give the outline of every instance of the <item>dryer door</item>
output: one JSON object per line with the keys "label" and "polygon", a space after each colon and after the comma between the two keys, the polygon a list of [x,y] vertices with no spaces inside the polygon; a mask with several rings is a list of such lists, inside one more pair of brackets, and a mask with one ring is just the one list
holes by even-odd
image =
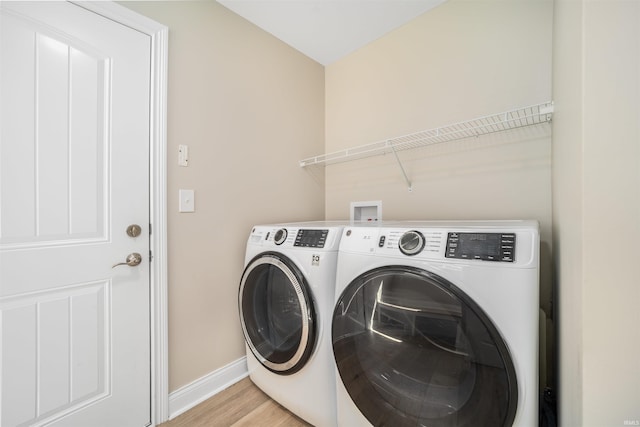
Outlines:
{"label": "dryer door", "polygon": [[242,326],[246,342],[254,355],[260,363],[273,372],[285,375],[292,374],[303,367],[311,355],[316,339],[316,324],[315,313],[309,287],[303,276],[291,260],[279,253],[263,253],[252,260],[246,268],[241,279],[239,294],[239,307]]}
{"label": "dryer door", "polygon": [[506,345],[495,327],[480,307],[458,288],[443,278],[424,270],[402,266],[390,266],[369,271],[352,281],[339,298],[333,316],[332,335],[334,355],[342,383],[360,412],[375,426],[512,426],[518,398],[515,370]]}

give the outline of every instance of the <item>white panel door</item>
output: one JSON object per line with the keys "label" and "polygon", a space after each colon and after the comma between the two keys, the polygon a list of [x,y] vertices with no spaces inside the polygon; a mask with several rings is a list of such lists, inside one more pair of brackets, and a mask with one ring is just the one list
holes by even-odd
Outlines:
{"label": "white panel door", "polygon": [[[69,2],[0,2],[0,309],[0,424],[4,427],[34,425],[79,426],[144,426],[150,424],[149,156],[150,82],[150,37]],[[142,261],[138,266],[120,265],[130,253],[140,253]],[[130,224],[140,224],[142,233],[132,238],[125,232]]]}

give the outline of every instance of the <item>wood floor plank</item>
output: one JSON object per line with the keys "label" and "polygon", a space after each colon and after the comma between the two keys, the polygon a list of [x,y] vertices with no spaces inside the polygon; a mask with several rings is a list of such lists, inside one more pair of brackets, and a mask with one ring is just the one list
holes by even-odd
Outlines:
{"label": "wood floor plank", "polygon": [[271,399],[250,381],[248,377],[237,383],[170,421],[160,424],[159,427],[281,427],[309,427],[310,425],[303,421]]}
{"label": "wood floor plank", "polygon": [[265,402],[269,400],[268,396],[252,384],[249,379],[244,379],[245,387],[240,388],[233,390],[231,394],[223,392],[220,400],[214,405],[203,408],[206,412],[202,415],[208,423],[204,425],[215,426],[230,426],[238,420],[245,416],[248,411],[253,411]]}
{"label": "wood floor plank", "polygon": [[231,427],[252,427],[261,425],[262,426],[279,427],[292,426],[307,426],[309,425],[292,414],[283,408],[273,400],[268,400],[234,424]]}

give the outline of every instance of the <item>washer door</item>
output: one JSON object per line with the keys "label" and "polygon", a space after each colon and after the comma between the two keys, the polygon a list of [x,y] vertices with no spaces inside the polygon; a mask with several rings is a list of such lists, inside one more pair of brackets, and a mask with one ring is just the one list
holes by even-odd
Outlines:
{"label": "washer door", "polygon": [[239,294],[239,307],[242,327],[247,344],[258,361],[271,371],[285,375],[295,373],[305,365],[311,354],[316,340],[316,324],[315,313],[308,284],[293,262],[283,255],[276,253],[263,253],[252,260],[246,268],[241,279]]}
{"label": "washer door", "polygon": [[339,298],[334,311],[332,334],[334,355],[342,383],[360,412],[375,426],[512,426],[518,398],[515,370],[506,345],[495,327],[480,307],[458,288],[443,278],[424,270],[403,266],[390,266],[369,271],[352,281]]}

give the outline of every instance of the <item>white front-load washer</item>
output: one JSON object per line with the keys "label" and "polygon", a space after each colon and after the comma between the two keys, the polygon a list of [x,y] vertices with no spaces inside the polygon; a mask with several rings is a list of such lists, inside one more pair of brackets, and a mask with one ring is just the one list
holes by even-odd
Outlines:
{"label": "white front-load washer", "polygon": [[246,344],[248,369],[251,380],[267,394],[286,408],[316,427],[336,426],[335,379],[330,337],[330,329],[335,290],[335,276],[339,243],[343,227],[340,223],[326,222],[310,222],[255,226],[250,233],[246,249],[245,268],[240,281],[239,296],[240,318]]}
{"label": "white front-load washer", "polygon": [[538,382],[539,230],[536,221],[424,222],[385,224],[367,227],[345,227],[341,240],[336,279],[336,300],[332,323],[332,344],[335,362],[338,425],[348,427],[371,426],[513,426],[530,427],[538,425]]}

